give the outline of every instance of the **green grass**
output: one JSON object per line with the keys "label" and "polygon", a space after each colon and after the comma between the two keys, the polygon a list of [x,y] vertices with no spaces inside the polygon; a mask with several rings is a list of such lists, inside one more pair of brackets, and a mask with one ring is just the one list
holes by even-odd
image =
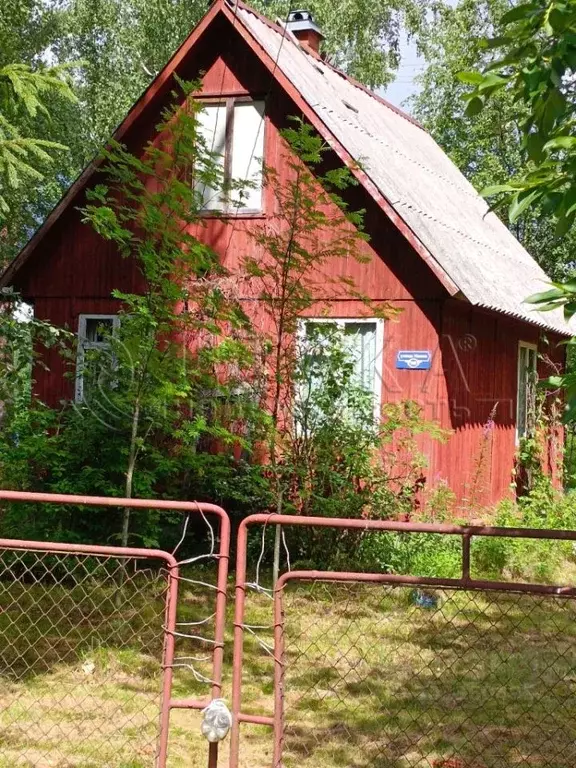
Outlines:
{"label": "green grass", "polygon": [[576,700],[574,696],[576,661],[576,605],[571,601],[515,595],[463,592],[436,592],[437,608],[425,609],[414,604],[411,589],[318,585],[293,591],[287,598],[288,634],[287,649],[285,766],[377,766],[381,768],[444,766],[467,768],[502,768],[519,765],[565,768],[576,764]]}
{"label": "green grass", "polygon": [[[285,768],[361,768],[512,768],[566,768],[576,765],[576,605],[573,601],[531,596],[438,592],[433,595],[434,608],[420,608],[411,589],[337,584],[297,585],[285,593],[286,663],[284,684],[286,725],[284,760]],[[92,583],[89,588],[0,582],[0,768],[23,766],[91,768],[141,768],[153,766],[157,733],[163,603],[156,579],[126,586],[124,604],[117,608],[113,590]],[[245,645],[243,711],[270,715],[273,705],[273,659],[249,633]],[[200,714],[178,710],[172,715],[169,768],[205,768],[207,749],[199,730]],[[267,727],[242,726],[242,768],[268,768],[272,763],[272,737]],[[211,615],[214,592],[183,583],[180,605],[180,621],[197,621]],[[272,603],[267,597],[249,592],[246,623],[270,627],[257,633],[270,644],[272,636]],[[196,680],[188,668],[175,669],[174,696],[199,697],[208,695],[209,686]],[[232,607],[230,603],[226,654],[225,695],[230,698]],[[207,647],[186,639],[177,645],[180,656],[203,654]],[[196,662],[194,668],[209,678],[210,662]],[[209,637],[213,628],[210,622],[194,629]],[[221,766],[227,765],[227,743],[223,747]]]}

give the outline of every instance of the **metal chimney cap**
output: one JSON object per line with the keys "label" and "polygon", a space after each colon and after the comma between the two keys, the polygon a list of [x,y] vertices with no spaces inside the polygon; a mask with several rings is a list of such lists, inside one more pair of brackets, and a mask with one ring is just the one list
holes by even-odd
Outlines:
{"label": "metal chimney cap", "polygon": [[304,9],[291,11],[288,17],[287,28],[293,32],[314,30],[320,37],[324,37],[320,29],[314,20],[312,13]]}

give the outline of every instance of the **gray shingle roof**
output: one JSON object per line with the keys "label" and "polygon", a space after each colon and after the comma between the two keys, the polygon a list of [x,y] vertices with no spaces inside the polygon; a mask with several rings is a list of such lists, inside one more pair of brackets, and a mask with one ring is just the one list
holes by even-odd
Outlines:
{"label": "gray shingle roof", "polygon": [[429,134],[411,119],[300,47],[296,41],[240,4],[236,12],[240,20],[318,116],[330,133],[361,166],[369,178],[425,247],[442,270],[471,304],[497,311],[564,334],[575,332],[565,321],[561,311],[540,313],[523,302],[528,295],[545,289],[548,277],[495,214],[488,211],[488,205]]}

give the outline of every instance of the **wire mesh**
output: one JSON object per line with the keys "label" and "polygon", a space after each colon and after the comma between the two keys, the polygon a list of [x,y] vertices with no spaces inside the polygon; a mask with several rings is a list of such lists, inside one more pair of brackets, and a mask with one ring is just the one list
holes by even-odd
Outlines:
{"label": "wire mesh", "polygon": [[560,768],[576,765],[576,604],[573,599],[544,595],[505,592],[440,589],[318,581],[310,583],[293,580],[284,588],[283,724],[282,767],[331,766],[394,768],[506,768],[513,766]]}
{"label": "wire mesh", "polygon": [[154,765],[157,752],[166,598],[168,585],[167,570],[158,559],[2,549],[0,549],[0,767],[31,766],[141,768]]}

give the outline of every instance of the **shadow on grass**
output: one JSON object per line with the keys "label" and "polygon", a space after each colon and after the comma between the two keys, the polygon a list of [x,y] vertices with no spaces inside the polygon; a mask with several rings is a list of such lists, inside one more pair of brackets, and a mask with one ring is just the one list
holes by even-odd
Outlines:
{"label": "shadow on grass", "polygon": [[424,766],[436,768],[502,768],[512,766],[567,768],[576,762],[576,603],[567,600],[520,595],[444,591],[435,594],[436,605],[431,611],[412,604],[404,588],[352,587],[347,595],[343,585],[335,585],[329,611],[323,598],[314,622],[314,596],[308,593],[305,618],[297,588],[287,600],[286,615],[287,668],[285,681],[286,721],[285,743],[286,765],[377,766],[381,768]]}

